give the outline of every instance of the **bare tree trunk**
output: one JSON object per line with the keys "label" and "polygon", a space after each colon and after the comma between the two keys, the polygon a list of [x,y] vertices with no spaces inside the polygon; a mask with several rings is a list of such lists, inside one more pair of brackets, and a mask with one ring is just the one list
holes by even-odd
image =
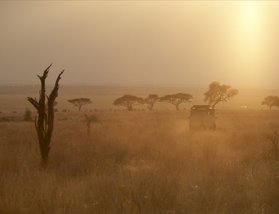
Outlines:
{"label": "bare tree trunk", "polygon": [[88,121],[87,124],[87,135],[90,136],[91,125],[91,121]]}
{"label": "bare tree trunk", "polygon": [[155,104],[151,103],[148,105],[148,108],[151,112],[153,109],[154,105]]}
{"label": "bare tree trunk", "polygon": [[212,106],[213,109],[215,109],[215,107],[219,102],[220,101],[216,101]]}
{"label": "bare tree trunk", "polygon": [[[212,106],[213,109],[215,109],[215,107],[219,102],[223,101],[224,99],[221,98],[219,98],[214,103]],[[226,99],[226,98],[225,99]]]}
{"label": "bare tree trunk", "polygon": [[92,123],[97,122],[98,122],[98,120],[96,116],[94,115],[88,116],[86,113],[85,116],[85,120],[87,128],[87,133],[88,137],[90,136],[91,126]]}
{"label": "bare tree trunk", "polygon": [[[41,84],[40,96],[38,101],[34,98],[29,97],[27,98],[30,103],[34,106],[37,111],[38,115],[35,121],[35,125],[38,138],[41,156],[41,160],[42,166],[44,169],[47,165],[48,161],[48,157],[50,149],[50,144],[53,130],[54,118],[54,110],[55,100],[58,95],[59,83],[60,78],[61,80],[61,75],[63,74],[64,70],[59,74],[56,80],[55,85],[49,96],[46,95],[45,86],[45,81],[48,75],[49,69],[51,65],[47,67],[42,76],[37,75],[40,80]],[[47,97],[47,101],[46,103],[46,99]],[[47,109],[46,107],[47,104]]]}
{"label": "bare tree trunk", "polygon": [[133,111],[133,108],[131,104],[128,104],[127,107],[128,112],[129,111]]}

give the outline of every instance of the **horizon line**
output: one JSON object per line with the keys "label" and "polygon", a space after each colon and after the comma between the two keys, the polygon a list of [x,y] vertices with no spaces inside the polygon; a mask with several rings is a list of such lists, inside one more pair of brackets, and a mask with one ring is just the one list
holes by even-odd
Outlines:
{"label": "horizon line", "polygon": [[[73,87],[84,87],[82,86],[89,87],[137,87],[159,87],[157,88],[164,87],[171,87],[195,88],[206,88],[209,86],[207,85],[187,85],[189,86],[182,84],[119,84],[113,83],[115,84],[101,83],[100,84],[94,83],[61,83],[60,86]],[[26,87],[38,86],[41,84],[37,83],[20,84],[18,83],[8,83],[6,84],[0,84],[0,87]],[[279,87],[275,88],[276,87],[253,86],[241,86],[237,87],[231,86],[235,88],[246,89],[255,89],[274,90],[279,90]],[[52,86],[52,84],[46,84],[47,87]]]}

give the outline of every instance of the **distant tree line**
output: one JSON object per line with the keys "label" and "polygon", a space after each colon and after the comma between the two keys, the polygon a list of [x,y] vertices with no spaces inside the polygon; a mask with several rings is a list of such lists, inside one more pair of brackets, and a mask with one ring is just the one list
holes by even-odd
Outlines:
{"label": "distant tree line", "polygon": [[[157,102],[163,102],[168,103],[174,105],[178,112],[182,103],[188,103],[193,100],[193,96],[188,93],[176,93],[174,94],[170,94],[160,97],[156,94],[151,94],[144,98],[139,97],[132,95],[124,95],[116,99],[113,103],[116,106],[120,106],[124,107],[129,111],[133,111],[135,105],[146,104],[148,109],[152,111],[154,106]],[[204,94],[205,98],[204,100],[214,109],[217,104],[221,102],[227,102],[233,97],[238,94],[238,90],[233,88],[228,85],[221,84],[218,82],[212,82],[209,86],[208,90]]]}
{"label": "distant tree line", "polygon": [[149,95],[145,98],[138,97],[133,95],[125,95],[120,97],[116,99],[113,103],[115,106],[120,106],[124,107],[129,111],[133,111],[135,105],[146,104],[148,109],[152,111],[154,106],[156,102],[164,102],[172,104],[176,107],[177,110],[179,110],[179,105],[183,103],[190,102],[191,102],[192,98],[193,98],[192,95],[185,93],[177,93],[179,94],[174,94],[166,95],[162,97],[160,97],[156,94],[151,94]]}
{"label": "distant tree line", "polygon": [[[133,95],[124,95],[114,100],[113,105],[118,106],[124,107],[129,111],[133,111],[135,106],[140,105],[146,105],[148,110],[153,111],[154,106],[157,102],[161,102],[168,103],[174,105],[176,110],[179,111],[181,103],[190,103],[193,99],[193,95],[186,93],[177,93],[165,95],[161,97],[156,94],[150,94],[145,98],[140,97]],[[204,101],[214,109],[215,109],[216,105],[222,102],[228,102],[232,98],[240,92],[236,89],[233,89],[230,85],[220,84],[221,83],[215,81],[210,84],[208,90],[204,94]],[[265,97],[261,104],[267,106],[270,110],[274,107],[279,108],[279,96],[270,96]],[[67,101],[77,107],[78,111],[81,111],[81,108],[85,105],[91,104],[93,102],[88,98],[76,98]],[[57,105],[57,102],[55,101],[54,105]]]}
{"label": "distant tree line", "polygon": [[[186,103],[192,102],[194,98],[191,94],[187,93],[176,93],[172,94],[168,94],[160,97],[159,95],[155,94],[150,94],[144,98],[133,95],[128,94],[120,97],[113,101],[113,105],[123,107],[129,111],[133,111],[137,105],[146,105],[148,110],[152,111],[156,103],[160,102],[164,103],[168,103],[174,106],[177,111],[179,111],[181,104]],[[238,94],[238,90],[231,87],[231,86],[227,85],[214,81],[209,85],[208,89],[204,94],[204,101],[214,109],[215,109],[216,105],[222,102],[227,102],[236,95]],[[77,107],[78,111],[81,111],[82,107],[85,105],[91,104],[93,102],[88,98],[77,98],[68,100],[73,106]],[[269,103],[275,103],[272,98],[269,98],[263,102],[267,105],[272,105]],[[279,101],[275,101],[278,103],[279,107]],[[276,106],[275,104],[272,106]]]}

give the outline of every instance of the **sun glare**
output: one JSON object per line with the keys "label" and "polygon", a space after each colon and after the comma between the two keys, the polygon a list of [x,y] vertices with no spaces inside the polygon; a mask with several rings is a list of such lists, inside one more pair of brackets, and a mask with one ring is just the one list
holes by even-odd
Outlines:
{"label": "sun glare", "polygon": [[261,82],[264,74],[262,68],[263,55],[264,45],[264,29],[263,8],[261,2],[255,1],[245,1],[243,2],[238,2],[239,11],[237,14],[238,17],[235,22],[236,27],[232,36],[234,41],[234,53],[237,60],[236,64],[239,75],[241,75],[243,80],[246,81]]}
{"label": "sun glare", "polygon": [[260,12],[261,12],[259,7],[260,7],[258,2],[252,1],[243,1],[245,2],[240,2],[242,3],[241,10],[241,16],[240,14],[241,21],[241,25],[243,33],[250,37],[251,37],[256,34],[260,30],[261,16]]}
{"label": "sun glare", "polygon": [[253,53],[258,52],[259,48],[260,48],[262,39],[263,23],[262,8],[259,2],[251,1],[244,1],[246,2],[241,2],[240,9],[239,18],[237,19],[238,21],[238,38],[241,45],[241,47],[246,47],[246,51],[244,51],[244,53],[249,54]]}

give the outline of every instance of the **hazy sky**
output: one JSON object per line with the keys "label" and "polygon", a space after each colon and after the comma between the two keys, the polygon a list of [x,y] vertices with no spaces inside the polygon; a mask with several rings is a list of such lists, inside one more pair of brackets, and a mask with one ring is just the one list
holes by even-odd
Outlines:
{"label": "hazy sky", "polygon": [[201,1],[197,2],[185,1],[172,2],[164,1],[124,1],[120,2],[114,1],[95,2],[89,1],[82,2],[42,1],[38,2],[32,1],[6,2],[0,1],[0,84],[29,84],[38,83],[35,73],[40,73],[49,63],[54,62],[53,71],[50,80],[54,78],[60,69],[66,68],[62,83],[68,84],[160,85],[204,86],[215,79],[238,87],[272,87],[277,88],[279,77],[279,2],[241,1]]}

